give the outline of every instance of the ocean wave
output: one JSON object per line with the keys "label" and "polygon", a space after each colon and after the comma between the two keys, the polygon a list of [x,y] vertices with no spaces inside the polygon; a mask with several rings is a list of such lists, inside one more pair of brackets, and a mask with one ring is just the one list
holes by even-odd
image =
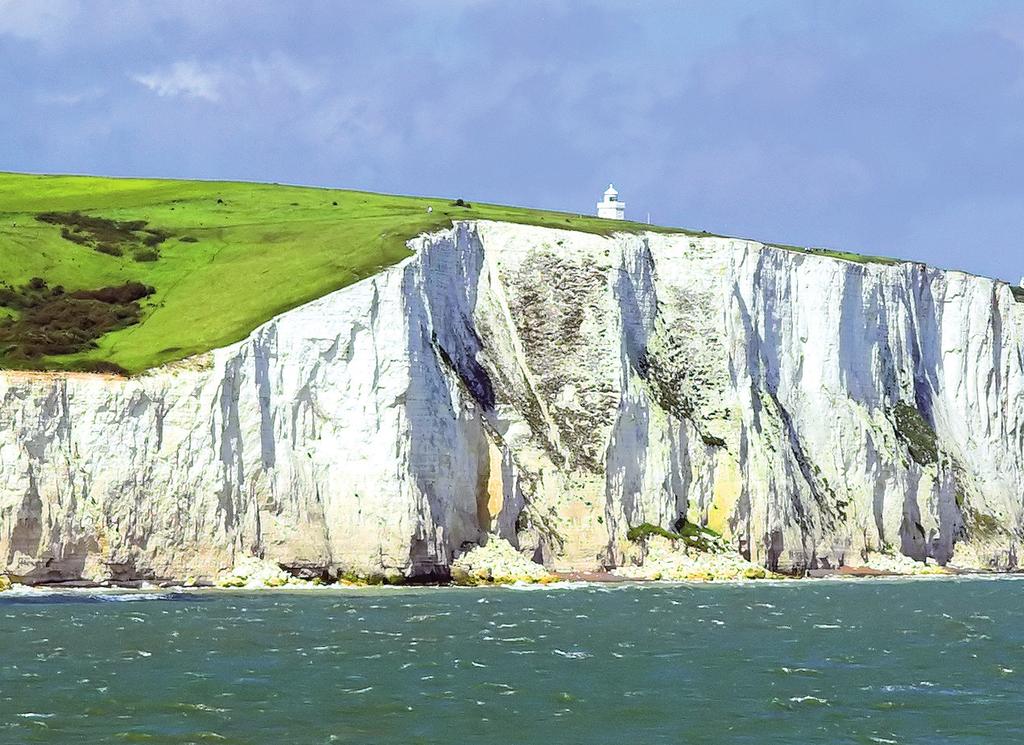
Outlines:
{"label": "ocean wave", "polygon": [[44,604],[67,603],[114,603],[168,601],[196,601],[202,599],[198,594],[186,592],[170,590],[160,592],[94,588],[49,588],[18,585],[0,595],[0,603],[25,603]]}
{"label": "ocean wave", "polygon": [[793,703],[803,703],[828,706],[830,702],[828,699],[811,695],[802,696],[790,697],[789,701]]}

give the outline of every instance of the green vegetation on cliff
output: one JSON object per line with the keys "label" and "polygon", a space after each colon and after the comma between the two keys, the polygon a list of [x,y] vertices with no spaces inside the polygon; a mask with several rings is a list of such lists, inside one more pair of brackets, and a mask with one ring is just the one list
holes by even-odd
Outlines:
{"label": "green vegetation on cliff", "polygon": [[404,197],[352,191],[249,183],[0,174],[0,367],[38,369],[102,369],[134,372],[235,342],[271,317],[367,277],[410,255],[405,242],[419,233],[447,228],[456,219],[496,220],[597,233],[667,229],[563,213],[462,202],[449,199]]}
{"label": "green vegetation on cliff", "polygon": [[913,460],[923,467],[938,462],[938,441],[934,430],[918,409],[901,401],[897,403],[893,410],[893,414],[897,433],[906,446]]}
{"label": "green vegetation on cliff", "polygon": [[671,531],[650,523],[645,523],[629,529],[626,538],[631,542],[640,542],[655,536],[674,541],[681,541],[688,547],[704,551],[712,550],[714,542],[721,538],[721,534],[709,528],[689,522],[685,517],[680,517],[674,525],[675,532]]}

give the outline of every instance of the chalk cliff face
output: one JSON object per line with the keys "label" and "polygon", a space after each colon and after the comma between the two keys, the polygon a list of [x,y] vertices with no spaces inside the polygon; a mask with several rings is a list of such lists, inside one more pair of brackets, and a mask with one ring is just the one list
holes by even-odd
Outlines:
{"label": "chalk cliff face", "polygon": [[1015,567],[1024,524],[1024,310],[1004,283],[915,264],[859,264],[732,239],[660,234],[600,236],[494,223],[459,223],[451,230],[413,240],[415,256],[371,278],[271,320],[238,344],[128,380],[85,375],[0,374],[0,569],[31,582],[65,579],[209,579],[248,556],[263,556],[300,575],[444,573],[463,546],[495,533],[554,569],[618,566],[629,552],[626,530],[646,522],[669,528],[681,516],[723,531],[753,560],[782,571],[860,564],[870,550],[972,566]]}

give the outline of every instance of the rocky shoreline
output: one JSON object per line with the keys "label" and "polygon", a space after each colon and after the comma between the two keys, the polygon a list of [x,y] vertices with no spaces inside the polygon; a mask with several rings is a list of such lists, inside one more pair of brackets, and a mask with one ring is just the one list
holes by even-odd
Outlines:
{"label": "rocky shoreline", "polygon": [[386,586],[465,587],[548,585],[664,583],[735,583],[829,579],[911,578],[926,577],[1013,576],[1021,572],[957,567],[915,561],[907,557],[878,554],[870,555],[862,564],[810,570],[800,575],[789,575],[769,571],[726,549],[711,551],[686,551],[667,538],[655,537],[645,540],[634,565],[599,571],[552,571],[526,558],[505,540],[494,538],[465,552],[453,562],[450,577],[408,579],[400,576],[368,576],[344,575],[331,579],[296,577],[273,562],[249,557],[211,582],[189,577],[178,580],[150,581],[145,580],[115,581],[66,580],[46,582],[19,582],[19,578],[0,574],[0,592],[12,590],[240,590],[290,590],[337,589]]}
{"label": "rocky shoreline", "polygon": [[814,570],[800,577],[784,575],[768,579],[677,580],[630,578],[607,572],[556,572],[552,581],[540,583],[518,581],[503,583],[485,582],[468,585],[451,582],[405,584],[341,581],[329,583],[319,583],[298,579],[281,585],[246,585],[231,587],[210,584],[184,585],[179,583],[119,582],[64,581],[36,584],[12,583],[0,589],[0,598],[6,593],[17,594],[35,591],[44,592],[134,591],[138,592],[197,591],[209,592],[228,591],[260,592],[291,591],[327,591],[384,588],[487,588],[542,586],[553,588],[573,588],[596,585],[755,585],[767,582],[806,583],[841,580],[862,581],[904,579],[925,579],[930,580],[1013,577],[1024,576],[1022,571],[1002,571],[960,570],[930,574],[899,574],[874,571],[863,571],[859,568],[841,568],[837,570]]}

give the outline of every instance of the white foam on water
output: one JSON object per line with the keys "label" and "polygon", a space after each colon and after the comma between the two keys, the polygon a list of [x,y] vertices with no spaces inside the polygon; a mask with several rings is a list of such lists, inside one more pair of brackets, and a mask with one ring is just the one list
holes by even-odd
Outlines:
{"label": "white foam on water", "polygon": [[830,701],[827,699],[811,695],[792,697],[788,701],[795,703],[810,703],[828,706]]}
{"label": "white foam on water", "polygon": [[48,598],[61,598],[87,600],[106,602],[133,602],[171,599],[176,592],[172,590],[166,590],[158,592],[143,592],[120,589],[51,587],[20,585],[16,585],[0,595],[0,599],[23,598],[43,599]]}

